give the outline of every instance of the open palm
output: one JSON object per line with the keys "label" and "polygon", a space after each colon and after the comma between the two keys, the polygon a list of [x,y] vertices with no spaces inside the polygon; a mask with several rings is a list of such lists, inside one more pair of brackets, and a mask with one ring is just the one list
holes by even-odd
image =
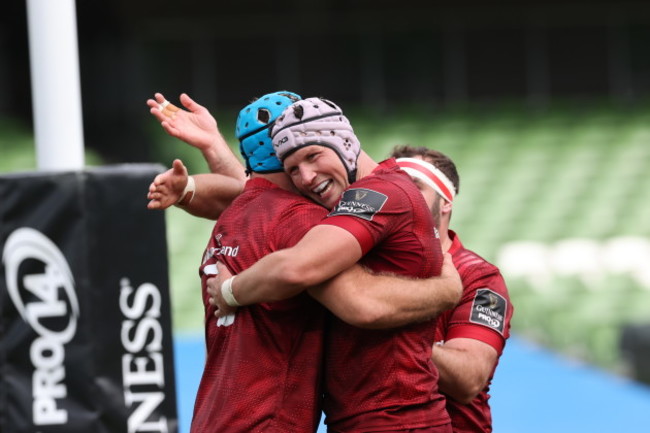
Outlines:
{"label": "open palm", "polygon": [[197,103],[184,93],[180,95],[180,102],[187,110],[180,109],[171,113],[169,110],[160,111],[160,105],[167,99],[160,93],[155,93],[155,99],[148,99],[147,104],[150,108],[150,112],[160,121],[163,128],[168,134],[181,140],[199,149],[203,152],[209,149],[214,145],[215,137],[219,137],[219,132],[216,120],[206,108]]}

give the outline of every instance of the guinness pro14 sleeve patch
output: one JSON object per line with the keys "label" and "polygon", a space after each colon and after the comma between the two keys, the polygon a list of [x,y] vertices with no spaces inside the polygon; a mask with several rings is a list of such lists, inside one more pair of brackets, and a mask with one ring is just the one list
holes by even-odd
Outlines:
{"label": "guinness pro14 sleeve patch", "polygon": [[352,215],[366,220],[371,221],[376,213],[379,212],[387,200],[387,195],[369,189],[361,188],[351,189],[345,191],[342,197],[328,216],[345,215]]}
{"label": "guinness pro14 sleeve patch", "polygon": [[504,297],[489,289],[478,289],[472,304],[470,322],[486,326],[495,330],[503,335],[505,315],[507,308],[507,301]]}

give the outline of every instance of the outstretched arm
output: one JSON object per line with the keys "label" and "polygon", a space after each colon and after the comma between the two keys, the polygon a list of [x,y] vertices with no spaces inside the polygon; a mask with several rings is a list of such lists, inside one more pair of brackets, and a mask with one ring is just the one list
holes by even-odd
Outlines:
{"label": "outstretched arm", "polygon": [[320,224],[310,229],[300,241],[293,247],[277,251],[267,255],[236,277],[232,286],[235,298],[243,305],[287,299],[311,287],[326,281],[356,264],[362,256],[362,249],[356,237],[348,231],[340,227],[326,224]]}
{"label": "outstretched arm", "polygon": [[[190,177],[181,160],[175,159],[172,168],[156,176],[150,185],[147,197],[150,201],[147,206],[150,209],[165,209],[174,204],[184,209],[189,213],[193,215],[210,219],[217,219],[221,213],[241,191],[244,184],[239,180],[216,174],[198,174]],[[186,190],[187,186],[192,184],[192,180],[195,186]]]}
{"label": "outstretched arm", "polygon": [[[153,99],[146,100],[151,114],[159,120],[164,130],[169,134],[199,149],[202,153],[213,175],[196,175],[189,179],[186,169],[179,160],[174,161],[173,168],[157,176],[150,186],[148,197],[150,201],[148,205],[148,209],[165,209],[175,203],[192,215],[215,220],[227,205],[242,191],[246,178],[244,167],[230,149],[219,130],[216,120],[207,109],[194,101],[186,94],[181,94],[180,100],[186,111],[168,102],[161,93],[156,93]],[[192,180],[195,188],[192,193],[182,194],[187,186],[192,186]]]}
{"label": "outstretched arm", "polygon": [[309,294],[317,300],[343,321],[357,327],[375,329],[398,327],[414,322],[432,319],[442,312],[455,306],[460,299],[462,291],[462,282],[450,256],[446,252],[443,264],[441,276],[424,279],[419,279],[390,275],[376,275],[357,265],[343,272],[324,284],[308,289]]}
{"label": "outstretched arm", "polygon": [[206,108],[197,103],[185,93],[180,95],[180,101],[185,110],[170,104],[161,93],[156,93],[153,99],[147,100],[147,104],[150,108],[150,112],[160,122],[162,127],[169,135],[177,138],[199,149],[202,153],[212,173],[217,173],[243,181],[246,177],[244,168],[240,161],[231,150],[219,130],[216,120]]}
{"label": "outstretched arm", "polygon": [[[383,329],[397,327],[420,321],[430,320],[442,312],[455,306],[459,300],[462,292],[461,280],[449,254],[446,254],[441,276],[424,279],[419,279],[390,275],[376,275],[359,265],[353,266],[325,283],[308,289],[310,294],[339,318],[351,325],[369,329]],[[216,307],[215,316],[220,317],[232,313],[235,309],[227,304],[220,284],[211,284],[218,280],[213,279],[208,282],[208,291],[210,295],[210,303]],[[218,263],[220,282],[228,279],[232,276],[225,266]]]}
{"label": "outstretched arm", "polygon": [[[245,305],[282,300],[294,296],[308,288],[325,281],[356,264],[362,255],[361,247],[355,237],[345,229],[332,225],[322,224],[314,227],[293,247],[276,251],[263,257],[252,266],[239,274],[230,284],[231,292],[239,305]],[[220,292],[222,285],[227,279],[227,275],[221,271],[216,277],[210,278],[206,281],[208,289],[214,292]],[[226,305],[217,301],[218,315],[231,313]]]}

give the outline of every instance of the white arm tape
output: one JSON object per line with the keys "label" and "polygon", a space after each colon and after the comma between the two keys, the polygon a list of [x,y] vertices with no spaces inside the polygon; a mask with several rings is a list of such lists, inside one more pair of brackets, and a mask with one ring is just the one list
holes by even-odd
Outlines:
{"label": "white arm tape", "polygon": [[232,307],[238,307],[242,305],[235,299],[232,289],[232,284],[235,277],[234,275],[222,283],[221,288],[221,292],[222,296],[227,304]]}
{"label": "white arm tape", "polygon": [[185,205],[189,204],[193,200],[195,193],[196,187],[194,178],[192,176],[188,176],[188,179],[185,187],[179,198],[176,203],[177,204],[181,203],[186,197],[188,193],[192,194],[188,202],[183,204]]}

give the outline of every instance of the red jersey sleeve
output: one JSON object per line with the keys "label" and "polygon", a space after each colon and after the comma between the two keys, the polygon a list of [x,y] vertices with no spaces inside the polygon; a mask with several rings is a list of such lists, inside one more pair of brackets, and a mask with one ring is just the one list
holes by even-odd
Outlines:
{"label": "red jersey sleeve", "polygon": [[[422,278],[440,274],[442,262],[442,255],[439,238],[435,229],[433,218],[421,194],[408,176],[395,168],[381,166],[373,174],[365,177],[351,185],[343,194],[336,206],[320,224],[335,225],[349,231],[357,240],[364,256],[374,255],[375,271],[385,271]],[[376,261],[377,256],[383,256]]]}
{"label": "red jersey sleeve", "polygon": [[471,274],[459,267],[459,272],[463,281],[463,295],[459,303],[449,314],[447,321],[447,328],[444,332],[444,339],[449,340],[456,338],[472,338],[489,344],[501,355],[505,342],[509,335],[510,321],[513,312],[504,279],[496,268],[486,262],[473,264]]}
{"label": "red jersey sleeve", "polygon": [[385,189],[390,185],[384,185],[381,192],[378,188],[355,188],[346,190],[341,199],[322,223],[338,226],[345,229],[355,236],[361,246],[364,255],[388,233],[392,231],[394,223],[392,216],[405,212],[401,203],[394,199],[389,200],[389,195]]}

